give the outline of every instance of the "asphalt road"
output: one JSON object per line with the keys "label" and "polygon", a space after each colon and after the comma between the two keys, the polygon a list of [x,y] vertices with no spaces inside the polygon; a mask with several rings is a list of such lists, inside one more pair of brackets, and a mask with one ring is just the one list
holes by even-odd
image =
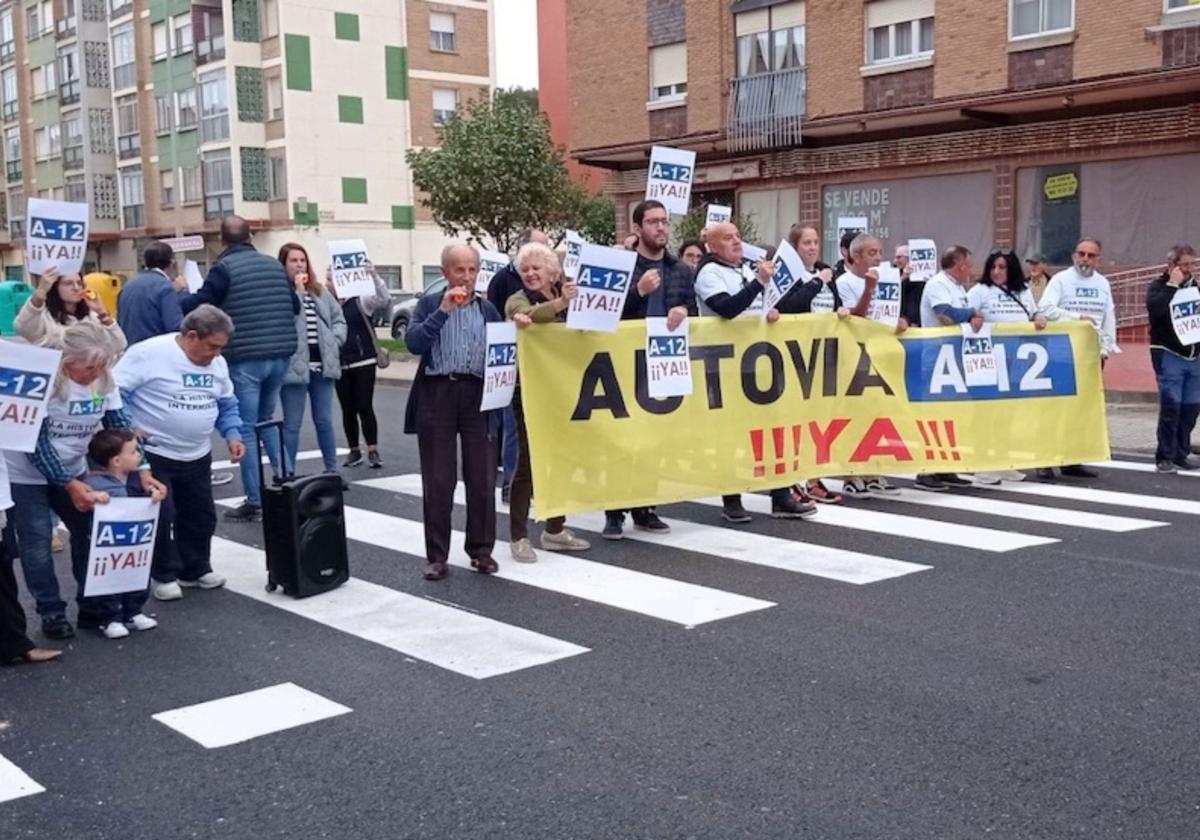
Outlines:
{"label": "asphalt road", "polygon": [[[1032,482],[1002,491],[968,490],[950,499],[865,500],[810,522],[757,521],[737,531],[702,504],[673,505],[659,512],[685,524],[662,542],[593,540],[592,567],[557,578],[558,558],[518,569],[498,545],[501,568],[524,579],[483,578],[457,566],[442,584],[420,579],[419,499],[407,492],[416,469],[416,443],[400,434],[404,390],[384,387],[379,394],[387,468],[345,470],[351,480],[392,478],[348,492],[353,582],[340,601],[265,596],[254,550],[220,543],[217,560],[241,582],[225,591],[189,592],[182,602],[152,605],[161,628],[117,643],[81,633],[60,663],[0,670],[0,836],[0,838],[814,838],[822,840],[964,840],[987,837],[1186,840],[1200,836],[1200,620],[1200,566],[1195,549],[1200,479],[1109,468],[1096,481],[1060,482],[1042,496]],[[264,717],[222,711],[203,731],[218,739],[253,723],[282,730],[210,749],[151,716],[209,701],[290,684],[318,697],[276,688]],[[262,545],[257,527],[221,525],[220,537],[246,547]],[[314,722],[290,726],[288,717],[315,705]],[[16,779],[30,779],[45,791],[18,797]]]}

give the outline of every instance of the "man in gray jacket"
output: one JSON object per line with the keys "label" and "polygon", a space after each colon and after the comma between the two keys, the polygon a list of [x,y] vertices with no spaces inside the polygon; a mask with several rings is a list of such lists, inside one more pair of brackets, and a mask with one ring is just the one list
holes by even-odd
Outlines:
{"label": "man in gray jacket", "polygon": [[[257,251],[253,246],[248,221],[232,214],[221,221],[221,236],[225,249],[208,273],[202,286],[197,292],[182,299],[181,308],[185,314],[205,302],[225,310],[233,321],[234,332],[224,350],[239,407],[246,453],[239,466],[247,501],[224,515],[227,519],[241,522],[258,521],[261,517],[261,491],[258,478],[260,458],[255,431],[255,423],[273,420],[285,372],[298,343],[295,319],[302,306],[279,260]],[[272,465],[278,468],[280,455],[276,438],[267,435],[266,446]]]}

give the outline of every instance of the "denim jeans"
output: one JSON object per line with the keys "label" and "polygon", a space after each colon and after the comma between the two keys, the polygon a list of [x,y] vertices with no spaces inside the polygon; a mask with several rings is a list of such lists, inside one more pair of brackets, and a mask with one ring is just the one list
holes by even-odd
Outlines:
{"label": "denim jeans", "polygon": [[210,454],[192,461],[178,461],[147,452],[153,475],[169,489],[161,505],[152,566],[152,577],[159,582],[173,582],[179,579],[194,581],[211,571],[211,543],[217,520],[210,476],[212,459]]}
{"label": "denim jeans", "polygon": [[[239,467],[247,502],[255,506],[261,506],[261,489],[259,485],[260,454],[255,429],[256,423],[270,421],[274,418],[284,374],[290,361],[288,357],[229,362],[229,370],[242,422],[242,436],[247,452]],[[265,447],[273,469],[279,471],[280,455],[275,433],[264,435]]]}
{"label": "denim jeans", "polygon": [[1166,350],[1154,349],[1151,354],[1159,391],[1160,410],[1158,420],[1156,461],[1182,462],[1190,453],[1192,432],[1200,415],[1200,358],[1188,360]]}
{"label": "denim jeans", "polygon": [[519,432],[516,421],[513,407],[511,404],[502,409],[502,423],[503,433],[501,455],[501,461],[503,472],[503,483],[506,487],[511,484],[517,469],[518,457],[518,440]]}
{"label": "denim jeans", "polygon": [[336,381],[312,372],[307,384],[286,384],[282,386],[281,396],[284,424],[284,445],[289,471],[295,472],[295,461],[298,450],[300,430],[304,418],[306,397],[311,402],[313,418],[325,472],[337,472],[336,438],[333,421],[333,400]]}

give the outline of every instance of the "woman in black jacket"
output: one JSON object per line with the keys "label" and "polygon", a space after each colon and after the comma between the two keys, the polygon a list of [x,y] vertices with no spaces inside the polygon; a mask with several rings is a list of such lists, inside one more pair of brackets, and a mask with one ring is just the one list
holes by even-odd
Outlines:
{"label": "woman in black jacket", "polygon": [[[1200,464],[1190,459],[1192,433],[1200,413],[1200,344],[1182,344],[1177,335],[1172,315],[1172,301],[1181,289],[1197,286],[1195,249],[1188,245],[1176,245],[1169,251],[1166,272],[1149,286],[1146,303],[1150,328],[1150,351],[1159,389],[1160,409],[1158,421],[1156,462],[1159,473],[1174,473],[1179,469],[1197,469]],[[1192,304],[1193,308],[1200,318],[1200,305]]]}
{"label": "woman in black jacket", "polygon": [[[375,295],[368,297],[353,297],[342,302],[343,313],[347,324],[347,337],[341,348],[341,362],[342,374],[335,387],[342,413],[344,429],[350,451],[344,467],[358,467],[365,461],[359,445],[360,422],[367,449],[367,458],[371,468],[379,468],[383,466],[378,447],[378,425],[373,406],[378,354],[371,317],[390,302],[390,295],[386,285],[373,266],[368,266],[375,284]],[[328,278],[329,287],[333,290],[332,278]]]}

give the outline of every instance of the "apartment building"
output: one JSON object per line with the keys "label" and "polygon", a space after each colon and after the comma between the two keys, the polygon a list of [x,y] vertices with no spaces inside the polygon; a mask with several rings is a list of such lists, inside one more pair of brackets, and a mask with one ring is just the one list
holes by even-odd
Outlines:
{"label": "apartment building", "polygon": [[729,204],[753,216],[761,241],[775,243],[794,221],[817,222],[823,229],[825,258],[835,258],[837,218],[864,215],[889,248],[912,237],[935,235],[941,243],[960,242],[984,254],[996,244],[1064,263],[1081,233],[1103,239],[1107,258],[1123,268],[1161,263],[1169,243],[1198,237],[1200,211],[1200,0],[609,0],[556,0],[566,5],[571,153],[579,162],[607,170],[605,188],[617,197],[621,225],[644,190],[648,149],[657,142],[698,152],[693,201]]}
{"label": "apartment building", "polygon": [[0,119],[6,190],[0,205],[0,254],[7,277],[22,277],[27,196],[86,201],[92,206],[88,267],[121,274],[134,271],[144,246],[157,238],[200,235],[206,247],[187,255],[206,265],[219,254],[219,219],[233,212],[250,219],[259,249],[272,253],[287,241],[299,241],[322,264],[329,239],[361,238],[390,285],[417,288],[436,271],[444,238],[418,200],[404,154],[410,147],[436,144],[436,130],[469,98],[489,95],[494,83],[493,0],[397,0],[386,4],[328,0],[18,0],[0,3]]}

